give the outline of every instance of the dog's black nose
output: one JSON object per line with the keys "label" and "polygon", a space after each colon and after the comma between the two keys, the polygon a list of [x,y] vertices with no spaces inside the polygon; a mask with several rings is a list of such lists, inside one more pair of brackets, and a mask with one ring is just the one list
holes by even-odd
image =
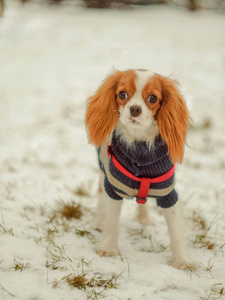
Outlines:
{"label": "dog's black nose", "polygon": [[134,105],[130,107],[130,112],[131,116],[136,117],[140,115],[142,111],[142,108],[141,107],[137,105]]}

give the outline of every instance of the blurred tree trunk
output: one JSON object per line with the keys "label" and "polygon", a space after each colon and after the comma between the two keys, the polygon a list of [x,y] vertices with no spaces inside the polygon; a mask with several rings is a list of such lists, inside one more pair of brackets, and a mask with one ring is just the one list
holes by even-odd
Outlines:
{"label": "blurred tree trunk", "polygon": [[0,0],[0,17],[2,17],[4,12],[4,0]]}
{"label": "blurred tree trunk", "polygon": [[131,4],[142,5],[157,4],[161,4],[166,3],[167,0],[84,0],[85,3],[88,8],[106,8],[115,7],[120,8],[127,5],[133,5]]}
{"label": "blurred tree trunk", "polygon": [[119,1],[115,0],[117,1],[111,0],[84,0],[86,4],[87,7],[90,8],[109,8],[112,4],[112,3],[116,4],[115,3],[121,4],[125,2],[124,0]]}
{"label": "blurred tree trunk", "polygon": [[193,11],[198,9],[199,8],[198,4],[198,0],[190,0],[189,7],[189,9]]}

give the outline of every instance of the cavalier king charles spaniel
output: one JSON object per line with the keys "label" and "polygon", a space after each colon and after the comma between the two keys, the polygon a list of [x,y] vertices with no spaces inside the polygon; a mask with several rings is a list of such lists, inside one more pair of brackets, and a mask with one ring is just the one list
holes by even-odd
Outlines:
{"label": "cavalier king charles spaniel", "polygon": [[163,209],[170,236],[172,253],[172,265],[179,269],[196,268],[197,264],[189,258],[182,233],[180,217],[178,196],[174,187],[175,183],[174,172],[176,163],[181,163],[184,155],[184,148],[190,117],[186,104],[178,90],[175,82],[170,79],[143,69],[136,70],[118,71],[106,78],[95,94],[88,100],[86,116],[86,125],[90,141],[97,147],[100,168],[102,171],[100,176],[101,185],[99,189],[99,201],[95,221],[95,229],[103,230],[101,242],[97,248],[97,253],[103,256],[114,256],[119,254],[117,242],[118,238],[118,225],[122,202],[123,198],[132,199],[136,198],[138,205],[138,219],[141,224],[147,225],[151,223],[146,205],[147,198],[155,198],[158,206]]}

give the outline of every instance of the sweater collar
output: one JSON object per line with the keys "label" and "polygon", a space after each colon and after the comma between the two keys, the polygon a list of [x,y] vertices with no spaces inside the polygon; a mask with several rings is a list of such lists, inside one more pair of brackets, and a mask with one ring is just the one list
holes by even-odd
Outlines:
{"label": "sweater collar", "polygon": [[168,149],[166,145],[163,141],[160,135],[156,138],[154,144],[149,149],[149,147],[146,142],[139,142],[135,141],[129,145],[122,138],[114,129],[114,131],[112,135],[112,148],[115,155],[116,156],[122,160],[127,160],[128,159],[136,163],[141,166],[142,165],[149,165],[161,159],[167,155],[168,155]]}

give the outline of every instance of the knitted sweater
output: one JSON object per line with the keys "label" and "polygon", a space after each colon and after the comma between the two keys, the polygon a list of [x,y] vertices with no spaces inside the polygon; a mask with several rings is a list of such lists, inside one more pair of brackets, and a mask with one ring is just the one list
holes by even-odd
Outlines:
{"label": "knitted sweater", "polygon": [[[168,155],[168,149],[166,145],[162,140],[160,136],[156,139],[154,145],[149,149],[148,145],[144,142],[134,142],[130,148],[125,142],[124,143],[114,130],[112,135],[111,146],[112,146],[113,154],[120,164],[136,177],[147,177],[154,178],[162,175],[169,171],[172,168],[173,164]],[[99,163],[101,170],[105,173],[105,178],[104,182],[105,190],[109,197],[116,200],[121,200],[125,198],[131,199],[137,196],[140,183],[128,177],[119,171],[114,165],[109,157],[107,156],[106,151],[107,147],[103,145],[98,150]],[[156,198],[157,205],[163,208],[167,208],[172,206],[177,202],[178,198],[177,194],[174,188],[175,183],[174,176],[165,181],[158,183],[152,183],[148,192],[148,197]]]}

